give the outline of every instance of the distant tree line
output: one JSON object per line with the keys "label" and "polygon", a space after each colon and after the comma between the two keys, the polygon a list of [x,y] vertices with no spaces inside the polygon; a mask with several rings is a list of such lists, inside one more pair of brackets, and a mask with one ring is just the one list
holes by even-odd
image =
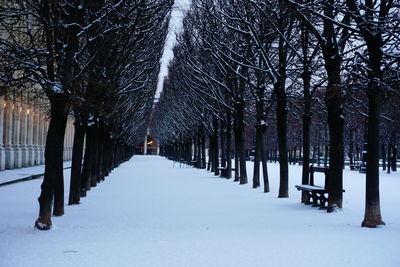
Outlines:
{"label": "distant tree line", "polygon": [[[396,157],[400,125],[400,64],[400,26],[398,1],[368,1],[348,0],[344,1],[242,0],[193,0],[191,9],[187,13],[183,23],[183,32],[179,38],[159,102],[154,111],[152,129],[162,146],[161,153],[175,160],[184,160],[200,168],[206,168],[223,177],[231,178],[233,166],[230,159],[234,157],[234,179],[242,184],[247,183],[245,142],[247,129],[254,128],[254,174],[252,181],[254,188],[260,187],[261,164],[264,192],[269,192],[267,158],[278,157],[280,172],[279,197],[288,198],[288,163],[301,148],[302,158],[302,184],[309,184],[309,165],[323,153],[325,161],[329,160],[328,185],[328,213],[343,206],[343,168],[346,157],[354,162],[356,151],[366,150],[366,195],[365,216],[361,226],[375,227],[384,223],[381,216],[379,196],[379,158]],[[208,164],[206,158],[206,146],[210,148]]]}
{"label": "distant tree line", "polygon": [[16,92],[36,90],[35,97],[48,98],[50,123],[47,135],[45,154],[45,173],[39,198],[40,210],[35,226],[40,229],[45,230],[51,228],[51,215],[59,216],[64,214],[63,147],[66,122],[68,116],[74,116],[75,124],[69,204],[77,204],[88,191],[107,176],[111,170],[132,156],[136,143],[145,136],[156,88],[161,56],[168,31],[168,26],[173,0],[147,0],[121,1],[105,0],[93,1],[71,0],[2,0],[0,7],[0,87],[3,96]]}

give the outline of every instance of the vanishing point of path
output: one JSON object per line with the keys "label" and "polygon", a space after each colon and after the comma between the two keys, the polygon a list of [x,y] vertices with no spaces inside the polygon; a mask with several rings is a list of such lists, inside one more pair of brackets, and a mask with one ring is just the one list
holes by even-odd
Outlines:
{"label": "vanishing point of path", "polygon": [[[347,206],[355,208],[332,214],[300,204],[298,192],[293,189],[295,181],[291,182],[290,199],[278,199],[277,165],[269,164],[272,193],[263,194],[261,189],[253,190],[250,185],[240,186],[232,181],[216,177],[207,171],[182,167],[158,156],[136,156],[112,172],[105,182],[92,189],[80,205],[66,207],[65,216],[53,219],[54,228],[46,233],[32,228],[38,210],[37,197],[39,193],[41,180],[25,182],[0,188],[0,267],[32,266],[93,266],[152,266],[194,267],[199,266],[309,266],[311,261],[325,266],[400,266],[399,223],[380,229],[366,229],[359,226],[363,215],[362,203]],[[295,177],[300,170],[299,166],[291,168],[291,176]],[[66,169],[66,181],[69,174]]]}

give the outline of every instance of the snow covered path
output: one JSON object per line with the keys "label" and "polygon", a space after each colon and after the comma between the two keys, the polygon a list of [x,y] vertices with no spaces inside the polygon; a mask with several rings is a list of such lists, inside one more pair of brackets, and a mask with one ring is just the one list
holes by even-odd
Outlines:
{"label": "snow covered path", "polygon": [[[395,267],[400,265],[400,213],[398,208],[400,183],[400,174],[382,175],[381,184],[381,201],[383,218],[387,225],[378,229],[367,229],[359,227],[363,218],[364,200],[364,176],[355,172],[345,171],[344,186],[346,190],[343,211],[331,214],[299,203],[300,195],[294,187],[300,180],[300,166],[291,166],[290,199],[278,199],[278,164],[269,164],[271,193],[265,195],[261,189],[252,189],[250,184],[242,186],[229,180],[216,177],[206,171],[189,168],[180,168],[163,158],[154,156],[136,156],[131,160],[121,165],[101,184],[90,192],[80,205],[66,207],[65,216],[53,219],[53,229],[45,232],[34,230],[33,224],[38,212],[37,198],[39,194],[41,179],[0,187],[0,267],[21,266],[108,266],[169,266],[174,267],[223,266],[309,266],[311,260],[325,267],[332,266]],[[70,170],[65,170],[67,178]],[[247,174],[252,177],[250,168]]]}

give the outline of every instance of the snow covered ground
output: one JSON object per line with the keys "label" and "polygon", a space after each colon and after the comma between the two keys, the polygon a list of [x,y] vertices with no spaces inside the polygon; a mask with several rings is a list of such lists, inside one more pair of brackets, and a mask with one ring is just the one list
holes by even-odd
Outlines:
{"label": "snow covered ground", "polygon": [[[28,167],[24,168],[0,171],[0,184],[5,183],[16,180],[26,178],[33,175],[43,174],[45,169],[44,165],[40,165],[38,166]],[[64,165],[64,168],[70,168],[71,164],[71,161],[65,161],[63,165]]]}
{"label": "snow covered ground", "polygon": [[[400,174],[381,174],[381,204],[383,218],[387,225],[376,229],[368,229],[360,227],[364,211],[364,175],[346,170],[344,181],[344,207],[342,211],[330,214],[300,203],[300,193],[293,187],[301,181],[300,166],[290,166],[290,199],[278,199],[278,164],[269,164],[271,192],[267,194],[262,193],[262,189],[252,189],[251,184],[240,186],[232,181],[216,177],[205,171],[192,168],[180,168],[163,158],[155,156],[136,156],[131,160],[121,165],[101,184],[90,192],[80,205],[65,207],[66,216],[53,219],[53,228],[49,231],[40,231],[32,228],[38,212],[37,198],[39,194],[41,179],[0,187],[0,267],[23,266],[75,266],[169,266],[178,267],[215,266],[294,266],[298,267],[314,265],[331,266],[395,267],[400,265],[400,217],[399,206]],[[316,184],[323,183],[322,175],[316,174]],[[251,163],[249,163],[249,181],[252,176]],[[70,170],[65,170],[66,178]]]}

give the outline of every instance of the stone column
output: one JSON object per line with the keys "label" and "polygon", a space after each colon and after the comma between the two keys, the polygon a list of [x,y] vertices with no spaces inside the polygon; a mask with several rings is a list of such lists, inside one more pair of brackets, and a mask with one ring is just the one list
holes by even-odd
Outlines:
{"label": "stone column", "polygon": [[143,154],[146,155],[147,153],[147,135],[145,136],[144,145],[144,149]]}
{"label": "stone column", "polygon": [[26,139],[28,155],[28,160],[27,162],[28,166],[34,166],[35,162],[34,159],[34,148],[33,144],[34,136],[34,113],[31,105],[27,110],[27,137]]}
{"label": "stone column", "polygon": [[11,100],[8,100],[5,107],[5,112],[4,137],[5,155],[6,153],[5,168],[8,169],[13,169],[14,167],[14,149],[12,145],[12,134],[13,129],[12,124],[13,116],[12,112],[13,104]]}
{"label": "stone column", "polygon": [[49,121],[47,120],[46,119],[44,115],[43,115],[41,119],[41,125],[42,123],[41,129],[41,133],[40,150],[40,163],[41,165],[45,164],[45,153],[46,140],[47,136],[48,126]]}
{"label": "stone column", "polygon": [[6,104],[6,103],[3,98],[4,97],[0,97],[0,171],[5,169],[5,157],[4,138],[4,123],[5,125],[4,111]]}
{"label": "stone column", "polygon": [[41,115],[39,118],[39,135],[38,144],[39,156],[38,160],[39,164],[40,165],[44,164],[44,149],[43,149],[45,145],[44,139],[45,131],[45,122],[43,114],[39,114]]}
{"label": "stone column", "polygon": [[11,100],[8,100],[5,107],[5,112],[4,137],[5,155],[6,153],[5,168],[8,169],[13,169],[14,167],[14,150],[12,144],[12,129],[13,131],[12,122],[13,117],[12,114],[12,110],[13,104]]}
{"label": "stone column", "polygon": [[12,143],[14,150],[14,168],[21,168],[22,166],[22,157],[20,143],[20,115],[21,111],[20,109],[20,105],[21,104],[16,101],[14,101],[13,116],[13,128]]}
{"label": "stone column", "polygon": [[27,167],[28,165],[28,157],[27,138],[28,123],[27,118],[28,120],[27,113],[27,107],[26,103],[21,103],[20,114],[20,137],[21,157],[21,166],[23,167]]}
{"label": "stone column", "polygon": [[40,125],[40,121],[39,123],[40,117],[40,111],[38,107],[36,105],[37,110],[34,112],[33,117],[33,143],[32,145],[33,151],[34,165],[38,165],[40,164],[39,155],[39,145]]}

